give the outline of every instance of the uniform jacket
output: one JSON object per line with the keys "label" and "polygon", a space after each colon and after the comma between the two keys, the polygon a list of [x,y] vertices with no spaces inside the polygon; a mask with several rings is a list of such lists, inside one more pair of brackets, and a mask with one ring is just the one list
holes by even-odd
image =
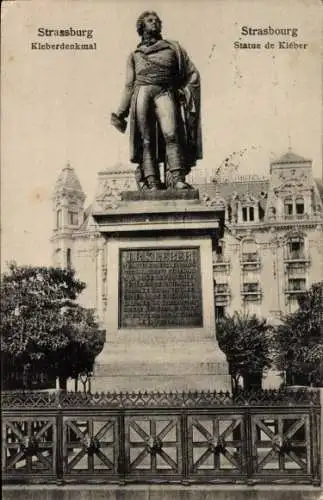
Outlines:
{"label": "uniform jacket", "polygon": [[[197,160],[202,158],[202,142],[200,109],[201,99],[200,78],[199,73],[184,49],[175,41],[166,41],[174,50],[176,54],[178,65],[178,74],[174,76],[172,83],[172,90],[176,104],[177,110],[177,117],[179,137],[184,155],[184,162],[187,172],[195,165]],[[136,101],[139,87],[136,83],[134,56],[132,52],[128,58],[127,69],[126,84],[121,104],[118,111],[118,115],[124,118],[130,113],[129,121],[130,123],[130,161],[134,163],[141,164],[142,160],[142,143],[139,130],[136,119]],[[157,158],[158,162],[165,162],[165,148],[160,130],[157,121],[153,124],[156,128],[156,144]]]}

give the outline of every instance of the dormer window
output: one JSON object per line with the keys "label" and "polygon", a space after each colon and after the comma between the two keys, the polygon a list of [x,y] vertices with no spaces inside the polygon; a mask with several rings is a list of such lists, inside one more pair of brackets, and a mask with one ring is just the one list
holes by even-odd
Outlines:
{"label": "dormer window", "polygon": [[296,214],[299,215],[305,214],[304,213],[304,200],[302,196],[298,196],[295,201],[296,210]]}
{"label": "dormer window", "polygon": [[276,217],[276,210],[274,206],[270,206],[272,207],[269,207],[268,211],[268,215],[269,219],[275,219]]}
{"label": "dormer window", "polygon": [[246,206],[242,207],[242,220],[245,222],[253,221],[255,220],[254,207],[252,206]]}
{"label": "dormer window", "polygon": [[298,239],[294,238],[296,239],[292,239],[289,243],[290,251],[292,252],[296,252],[300,250],[302,245],[301,244],[301,240],[297,238]]}
{"label": "dormer window", "polygon": [[78,213],[76,212],[69,211],[68,214],[68,225],[78,225]]}
{"label": "dormer window", "polygon": [[286,198],[284,201],[284,215],[288,217],[293,215],[293,202],[292,198]]}

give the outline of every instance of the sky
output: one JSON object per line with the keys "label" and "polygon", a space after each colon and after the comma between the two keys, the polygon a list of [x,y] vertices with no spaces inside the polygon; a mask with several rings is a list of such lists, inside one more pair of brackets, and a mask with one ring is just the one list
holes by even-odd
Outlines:
{"label": "sky", "polygon": [[[138,14],[147,9],[157,11],[163,22],[163,37],[180,41],[200,71],[202,84],[202,117],[204,156],[196,170],[196,177],[209,177],[217,166],[230,154],[241,151],[239,173],[269,175],[269,161],[291,148],[295,152],[313,160],[313,170],[316,177],[322,176],[321,72],[320,61],[321,39],[321,4],[315,0],[175,0],[171,1],[93,0],[17,0],[4,2],[2,10],[1,133],[1,205],[2,238],[1,264],[14,260],[20,264],[47,265],[51,263],[50,239],[53,221],[51,196],[55,182],[61,170],[69,162],[75,170],[87,196],[86,204],[90,204],[95,194],[97,173],[120,162],[128,165],[129,145],[128,135],[119,134],[110,124],[110,114],[118,108],[124,82],[126,59],[138,42],[135,25]],[[97,51],[67,51],[31,50],[31,42],[71,42],[71,39],[41,38],[36,35],[41,27],[56,29],[93,29],[93,39],[81,42],[97,42]],[[254,28],[298,28],[298,36],[242,36],[242,26]],[[234,41],[259,43],[275,42],[275,49],[234,49]],[[308,49],[278,49],[278,41],[308,43]]]}

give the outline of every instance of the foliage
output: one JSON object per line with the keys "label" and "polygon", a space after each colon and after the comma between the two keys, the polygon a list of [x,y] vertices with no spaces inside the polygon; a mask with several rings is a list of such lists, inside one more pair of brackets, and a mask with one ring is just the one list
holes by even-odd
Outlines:
{"label": "foliage", "polygon": [[76,279],[74,271],[70,269],[62,269],[50,267],[39,267],[19,266],[11,263],[9,271],[2,276],[1,289],[1,309],[2,313],[1,330],[1,341],[2,363],[4,371],[12,369],[21,370],[28,374],[45,372],[51,376],[58,377],[63,381],[70,377],[74,377],[83,372],[87,373],[92,370],[95,357],[101,351],[103,344],[102,334],[95,319],[94,312],[83,307],[75,301],[85,287],[84,283]]}
{"label": "foliage", "polygon": [[217,321],[216,329],[218,342],[220,347],[226,355],[229,366],[229,371],[232,378],[234,392],[238,389],[240,379],[242,378],[246,389],[250,388],[252,385],[261,386],[261,380],[263,372],[266,368],[270,367],[272,363],[272,329],[267,323],[265,319],[261,319],[254,315],[242,314],[236,312],[231,316],[225,316]]}
{"label": "foliage", "polygon": [[301,385],[306,385],[323,386],[323,281],[314,285],[306,292],[298,298],[299,306],[297,311],[284,317],[282,325],[278,326],[276,332],[276,339],[278,352],[277,359],[278,368],[286,374],[286,380],[288,384],[294,384],[301,380]]}

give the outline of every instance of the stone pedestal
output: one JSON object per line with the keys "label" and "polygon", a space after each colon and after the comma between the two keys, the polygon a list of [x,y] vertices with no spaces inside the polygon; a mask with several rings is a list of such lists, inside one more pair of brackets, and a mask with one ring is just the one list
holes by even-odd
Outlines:
{"label": "stone pedestal", "polygon": [[223,207],[207,207],[199,200],[197,191],[191,190],[186,192],[126,193],[111,205],[104,200],[97,199],[94,208],[94,217],[106,239],[107,278],[106,283],[107,306],[105,314],[106,341],[103,350],[96,360],[92,387],[93,391],[155,391],[230,390],[230,380],[226,358],[217,345],[215,333],[214,296],[212,265],[212,249],[223,228]]}

